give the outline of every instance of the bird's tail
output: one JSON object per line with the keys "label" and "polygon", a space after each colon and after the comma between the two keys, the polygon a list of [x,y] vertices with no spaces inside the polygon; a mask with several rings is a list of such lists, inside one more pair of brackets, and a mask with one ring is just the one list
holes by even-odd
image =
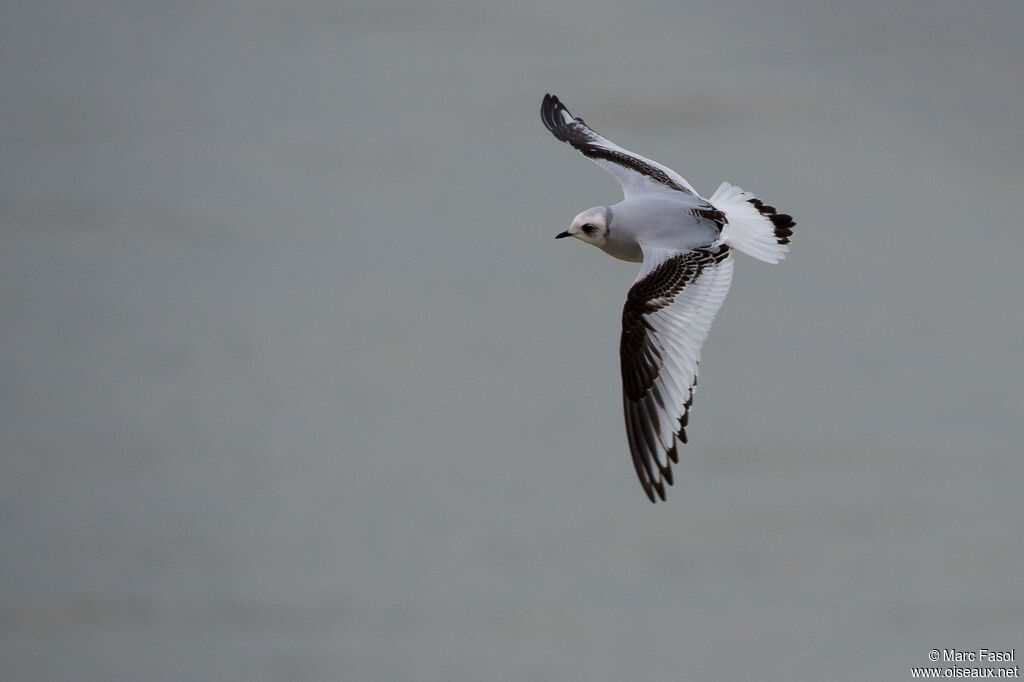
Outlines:
{"label": "bird's tail", "polygon": [[713,206],[724,213],[727,221],[721,233],[721,241],[733,248],[764,262],[777,263],[783,259],[789,250],[788,244],[794,222],[790,215],[777,213],[774,207],[765,204],[750,193],[724,181],[709,200]]}

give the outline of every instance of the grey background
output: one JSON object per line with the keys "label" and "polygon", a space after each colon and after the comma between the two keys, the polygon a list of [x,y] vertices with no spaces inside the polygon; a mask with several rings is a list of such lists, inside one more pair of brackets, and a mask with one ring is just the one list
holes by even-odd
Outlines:
{"label": "grey background", "polygon": [[[1024,293],[1024,2],[628,2],[367,2],[3,2],[0,17],[0,678],[12,680],[454,680],[907,679],[932,648],[1024,648],[1024,506],[1022,500]],[[637,269],[581,244],[552,241],[579,210],[619,199],[615,181],[543,130],[537,111],[548,90],[612,140],[672,166],[705,194],[729,179],[797,218],[792,254],[777,267],[740,257],[732,291],[706,343],[689,437],[667,504],[648,504],[631,469],[620,412],[617,350],[621,304]]]}

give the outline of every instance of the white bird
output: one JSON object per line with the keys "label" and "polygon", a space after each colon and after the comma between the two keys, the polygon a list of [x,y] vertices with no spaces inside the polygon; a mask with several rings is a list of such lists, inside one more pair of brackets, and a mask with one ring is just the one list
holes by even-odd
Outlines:
{"label": "white bird", "polygon": [[569,228],[555,238],[574,237],[622,260],[643,263],[628,294],[622,315],[620,353],[626,432],[634,464],[644,491],[652,502],[665,498],[664,484],[673,484],[672,463],[678,463],[677,442],[687,443],[685,430],[697,378],[700,352],[713,320],[728,292],[733,272],[733,248],[770,264],[784,259],[795,221],[736,186],[724,182],[708,200],[702,197],[674,170],[622,148],[601,136],[579,118],[574,118],[556,96],[547,94],[541,106],[541,120],[557,139],[568,143],[609,172],[622,185],[624,200],[613,205],[591,208],[577,215]]}

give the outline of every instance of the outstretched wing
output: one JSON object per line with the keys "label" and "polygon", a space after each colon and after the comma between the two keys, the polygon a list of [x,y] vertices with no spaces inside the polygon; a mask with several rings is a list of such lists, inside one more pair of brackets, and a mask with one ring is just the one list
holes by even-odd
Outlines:
{"label": "outstretched wing", "polygon": [[623,310],[620,352],[626,430],[633,461],[645,493],[655,503],[655,494],[665,500],[664,484],[673,482],[671,463],[677,463],[676,440],[686,443],[685,429],[696,383],[701,348],[716,314],[726,297],[732,279],[733,261],[728,245],[719,244],[684,252],[645,249],[643,266],[629,293]]}
{"label": "outstretched wing", "polygon": [[615,177],[621,185],[627,198],[632,194],[653,189],[669,189],[697,196],[696,192],[688,182],[670,168],[620,147],[592,130],[582,119],[573,117],[556,96],[546,94],[542,103],[541,116],[544,126],[560,141],[566,142],[597,163]]}

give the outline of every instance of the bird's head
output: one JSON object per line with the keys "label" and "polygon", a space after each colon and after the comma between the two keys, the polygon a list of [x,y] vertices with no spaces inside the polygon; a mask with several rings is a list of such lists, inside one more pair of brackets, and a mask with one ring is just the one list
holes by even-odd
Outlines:
{"label": "bird's head", "polygon": [[556,238],[574,237],[586,243],[599,247],[603,246],[607,240],[609,231],[608,227],[610,211],[608,207],[595,207],[581,213],[575,217],[569,229],[556,235]]}

